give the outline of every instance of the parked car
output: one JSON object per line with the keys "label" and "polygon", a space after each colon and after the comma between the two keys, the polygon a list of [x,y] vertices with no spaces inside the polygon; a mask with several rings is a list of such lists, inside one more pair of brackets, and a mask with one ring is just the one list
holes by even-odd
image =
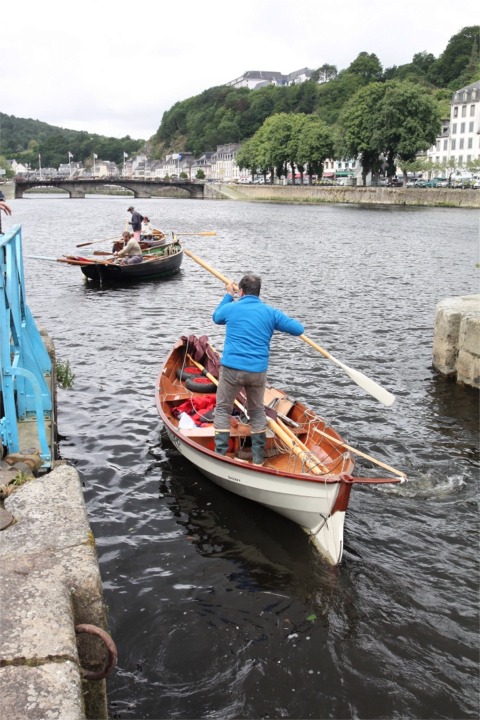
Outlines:
{"label": "parked car", "polygon": [[469,177],[462,177],[458,178],[454,178],[452,181],[452,188],[457,189],[467,189],[472,187],[473,183],[473,179]]}
{"label": "parked car", "polygon": [[444,187],[448,186],[448,181],[447,181],[442,178],[440,178],[436,177],[426,182],[425,187],[434,188],[440,187]]}
{"label": "parked car", "polygon": [[415,182],[415,187],[420,188],[425,188],[426,186],[426,181],[422,179],[417,179]]}

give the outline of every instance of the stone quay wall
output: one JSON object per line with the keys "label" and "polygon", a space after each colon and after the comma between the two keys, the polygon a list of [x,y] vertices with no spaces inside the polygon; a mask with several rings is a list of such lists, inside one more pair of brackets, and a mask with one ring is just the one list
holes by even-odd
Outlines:
{"label": "stone quay wall", "polygon": [[2,611],[0,630],[0,690],[2,717],[35,720],[82,720],[88,719],[103,720],[108,717],[105,679],[86,681],[84,672],[100,675],[108,665],[110,655],[102,639],[77,627],[85,624],[106,631],[106,619],[102,586],[94,540],[88,522],[81,483],[77,471],[65,463],[58,463],[50,473],[27,480],[4,498],[4,514],[12,515],[12,522],[0,532],[0,607]]}
{"label": "stone quay wall", "polygon": [[234,200],[295,203],[325,203],[372,204],[414,206],[429,206],[471,208],[480,208],[480,190],[467,189],[429,188],[403,188],[371,187],[287,185],[221,184],[206,184],[205,185],[205,197],[222,197]]}
{"label": "stone quay wall", "polygon": [[480,389],[480,294],[448,298],[437,304],[435,318],[433,348],[433,367],[442,374],[456,379],[457,383],[471,386]]}

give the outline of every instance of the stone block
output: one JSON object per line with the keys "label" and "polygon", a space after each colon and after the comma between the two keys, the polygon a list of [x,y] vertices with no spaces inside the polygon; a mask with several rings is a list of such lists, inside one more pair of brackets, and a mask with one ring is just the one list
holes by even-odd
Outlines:
{"label": "stone block", "polygon": [[463,349],[473,355],[480,356],[480,310],[478,314],[468,312],[462,316],[459,334],[459,348]]}
{"label": "stone block", "polygon": [[479,373],[478,369],[480,352],[480,294],[446,299],[438,304],[436,310],[433,346],[433,366],[444,375],[456,375],[457,382],[479,387]]}
{"label": "stone block", "polygon": [[85,720],[85,714],[83,706],[81,682],[77,667],[70,660],[62,663],[50,662],[37,666],[14,666],[0,667],[0,690],[2,717],[9,720],[81,720]]}
{"label": "stone block", "polygon": [[480,389],[480,356],[471,354],[466,349],[461,349],[458,355],[456,368],[457,372],[457,382],[478,388]]}
{"label": "stone block", "polygon": [[62,662],[67,659],[78,664],[78,657],[69,587],[65,585],[63,572],[52,556],[42,554],[31,557],[25,556],[19,557],[3,556],[0,571],[0,605],[3,609],[0,627],[0,665],[11,663],[34,663],[48,658]]}

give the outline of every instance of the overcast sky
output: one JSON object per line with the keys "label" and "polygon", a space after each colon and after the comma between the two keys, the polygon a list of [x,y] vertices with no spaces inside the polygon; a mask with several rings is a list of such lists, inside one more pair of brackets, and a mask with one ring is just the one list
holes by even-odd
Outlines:
{"label": "overcast sky", "polygon": [[83,0],[77,3],[60,0],[11,0],[3,4],[0,16],[0,111],[17,117],[38,119],[56,126],[110,136],[148,139],[158,130],[163,113],[175,103],[236,78],[249,70],[277,71],[286,74],[305,67],[315,69],[327,62],[342,71],[363,51],[376,54],[384,68],[409,63],[415,53],[425,51],[439,57],[451,37],[463,28],[480,23],[479,0],[286,0],[241,0],[237,4],[224,0],[138,0],[127,3],[110,0]]}

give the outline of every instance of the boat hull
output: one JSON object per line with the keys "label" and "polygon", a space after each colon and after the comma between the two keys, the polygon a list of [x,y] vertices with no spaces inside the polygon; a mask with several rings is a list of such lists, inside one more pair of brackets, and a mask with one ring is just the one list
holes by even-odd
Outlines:
{"label": "boat hull", "polygon": [[[82,272],[87,279],[94,282],[109,283],[125,283],[158,278],[165,278],[176,274],[180,269],[183,259],[183,250],[181,247],[169,246],[173,249],[168,254],[150,259],[146,259],[140,263],[129,265],[119,265],[111,263],[106,263],[94,262],[82,264],[80,266]],[[157,249],[155,255],[159,254]]]}
{"label": "boat hull", "polygon": [[181,432],[176,432],[167,426],[167,433],[172,443],[184,457],[197,467],[203,475],[222,488],[246,499],[258,503],[287,518],[299,526],[306,532],[317,549],[331,564],[336,565],[341,561],[343,550],[343,531],[345,511],[334,511],[343,481],[313,482],[282,474],[272,474],[261,469],[255,469],[249,464],[243,464],[234,459],[219,456],[215,453],[197,449],[182,437]]}

